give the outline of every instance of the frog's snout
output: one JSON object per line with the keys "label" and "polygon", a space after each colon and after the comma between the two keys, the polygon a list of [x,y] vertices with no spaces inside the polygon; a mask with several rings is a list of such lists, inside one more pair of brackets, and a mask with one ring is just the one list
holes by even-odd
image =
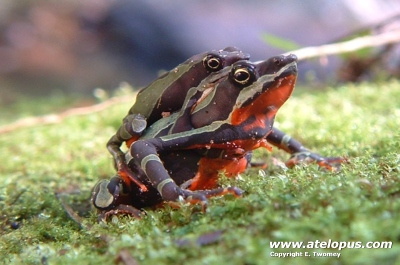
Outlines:
{"label": "frog's snout", "polygon": [[285,59],[287,63],[296,62],[297,62],[298,59],[296,55],[294,54],[290,54],[288,55],[287,55]]}

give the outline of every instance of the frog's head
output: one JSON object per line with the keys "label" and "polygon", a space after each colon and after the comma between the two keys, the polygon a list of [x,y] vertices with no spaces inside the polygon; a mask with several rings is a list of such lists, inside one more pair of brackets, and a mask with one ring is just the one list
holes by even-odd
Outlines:
{"label": "frog's head", "polygon": [[232,113],[231,120],[232,124],[240,124],[246,121],[255,120],[253,121],[267,120],[271,121],[267,126],[271,126],[276,113],[278,110],[286,101],[290,96],[294,88],[297,76],[297,57],[292,54],[285,56],[283,55],[270,58],[264,61],[256,63],[252,63],[248,61],[240,61],[233,64],[231,69],[230,76],[231,81],[237,88],[241,90],[236,100],[236,104]]}
{"label": "frog's head", "polygon": [[242,52],[239,48],[235,47],[228,47],[222,50],[214,50],[204,53],[196,55],[189,59],[188,63],[194,67],[201,64],[195,62],[201,62],[202,67],[198,69],[198,74],[202,76],[207,73],[216,72],[240,60],[248,60],[250,57],[250,55]]}
{"label": "frog's head", "polygon": [[210,71],[215,72],[216,70],[220,70],[227,66],[229,66],[235,62],[239,61],[240,60],[247,60],[250,58],[250,54],[244,53],[239,49],[236,47],[228,47],[222,50],[208,52],[204,58],[203,59],[203,66]]}

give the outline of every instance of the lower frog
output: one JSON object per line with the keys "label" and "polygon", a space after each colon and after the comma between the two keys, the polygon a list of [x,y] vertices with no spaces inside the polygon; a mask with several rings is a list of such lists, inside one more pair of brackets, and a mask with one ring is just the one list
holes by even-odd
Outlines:
{"label": "lower frog", "polygon": [[[137,178],[146,185],[148,191],[143,191],[140,187],[134,183],[127,184],[118,174],[109,180],[104,179],[99,181],[93,189],[91,199],[92,203],[99,212],[99,221],[106,220],[113,215],[129,215],[140,219],[144,213],[141,209],[149,207],[156,207],[163,205],[164,201],[157,189],[153,186],[143,171],[133,163],[132,157],[127,152],[126,157],[128,165]],[[183,150],[179,151],[160,155],[160,159],[163,161],[164,165],[174,182],[182,188],[186,188],[191,184],[199,169],[199,162],[203,156],[200,153],[192,150]],[[231,194],[237,197],[241,196],[242,192],[239,188],[233,187],[215,188],[211,190],[207,190],[203,191],[206,197],[221,196],[227,194]],[[207,206],[205,201],[200,201],[204,210]]]}

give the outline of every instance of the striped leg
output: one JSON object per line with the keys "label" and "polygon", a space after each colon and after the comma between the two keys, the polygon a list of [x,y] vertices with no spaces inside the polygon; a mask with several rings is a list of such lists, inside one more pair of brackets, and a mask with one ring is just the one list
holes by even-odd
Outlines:
{"label": "striped leg", "polygon": [[140,137],[147,124],[146,119],[142,115],[138,114],[132,114],[123,119],[123,125],[119,128],[116,134],[111,137],[107,144],[107,147],[109,151],[113,156],[119,175],[128,185],[130,187],[132,182],[137,184],[143,191],[147,191],[147,187],[140,181],[130,169],[127,165],[125,159],[125,155],[120,148],[124,141],[129,146]]}
{"label": "striped leg", "polygon": [[158,143],[163,144],[161,140],[154,138],[148,141],[140,140],[132,144],[130,152],[136,164],[140,165],[141,168],[149,179],[152,184],[157,190],[165,201],[178,201],[182,199],[185,201],[199,203],[204,207],[206,207],[208,197],[223,195],[227,193],[231,193],[240,196],[242,192],[236,188],[208,190],[189,190],[183,189],[175,183],[168,173],[158,155],[156,147]]}
{"label": "striped leg", "polygon": [[316,162],[319,166],[332,171],[336,171],[340,169],[340,164],[346,162],[348,159],[341,157],[324,157],[316,153],[311,152],[306,148],[299,142],[283,132],[279,130],[274,127],[271,133],[267,137],[267,141],[271,144],[291,154],[291,156],[287,162],[286,161],[286,166],[291,167],[303,162],[309,163],[312,162]]}
{"label": "striped leg", "polygon": [[148,144],[144,141],[138,141],[132,144],[131,152],[132,156],[136,163],[140,165],[142,170],[143,170],[153,185],[157,190],[165,201],[177,201],[181,198],[185,200],[189,197],[189,200],[193,200],[200,201],[206,203],[207,199],[205,195],[201,192],[193,192],[186,190],[181,189],[174,181],[169,175],[167,171],[164,167],[156,151],[155,147]]}

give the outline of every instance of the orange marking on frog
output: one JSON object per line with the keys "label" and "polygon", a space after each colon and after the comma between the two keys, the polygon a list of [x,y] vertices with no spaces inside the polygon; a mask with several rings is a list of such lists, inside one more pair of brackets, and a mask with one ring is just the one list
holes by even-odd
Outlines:
{"label": "orange marking on frog", "polygon": [[139,136],[135,136],[126,141],[126,146],[129,148],[133,143],[134,142],[138,140]]}
{"label": "orange marking on frog", "polygon": [[246,125],[247,129],[251,129],[251,127],[258,127],[265,128],[266,124],[266,121],[271,120],[275,115],[278,110],[283,104],[290,96],[294,88],[296,77],[295,75],[289,75],[278,80],[264,92],[260,95],[250,104],[244,107],[234,110],[232,114],[232,120],[231,118],[232,125],[238,125],[250,119],[250,117],[255,116],[255,121],[250,125]]}
{"label": "orange marking on frog", "polygon": [[211,144],[212,148],[223,149],[227,149],[228,145],[231,148],[235,147],[236,148],[241,147],[244,151],[243,156],[235,159],[215,159],[204,157],[200,160],[198,172],[194,178],[192,183],[189,190],[194,190],[211,189],[216,187],[218,179],[219,172],[224,172],[227,177],[234,177],[241,173],[245,171],[248,163],[247,159],[244,157],[247,152],[255,149],[261,147],[267,148],[270,152],[272,148],[267,142],[265,138],[260,140],[240,140],[234,141],[228,144]]}
{"label": "orange marking on frog", "polygon": [[[262,147],[266,148],[270,151],[272,151],[272,147],[270,146],[265,138],[260,138],[262,139],[252,139],[236,140],[224,143],[218,143],[220,144],[212,143],[205,145],[194,145],[187,149],[192,149],[203,148],[206,146],[207,148],[211,148],[227,150],[243,149],[243,153]],[[263,136],[261,137],[266,137],[267,135]]]}
{"label": "orange marking on frog", "polygon": [[247,166],[247,159],[243,157],[243,158],[231,160],[223,159],[212,159],[205,157],[200,160],[198,173],[196,174],[190,187],[190,190],[197,190],[212,189],[216,187],[218,179],[219,172],[223,171],[227,177],[233,177],[240,173],[244,172]]}

